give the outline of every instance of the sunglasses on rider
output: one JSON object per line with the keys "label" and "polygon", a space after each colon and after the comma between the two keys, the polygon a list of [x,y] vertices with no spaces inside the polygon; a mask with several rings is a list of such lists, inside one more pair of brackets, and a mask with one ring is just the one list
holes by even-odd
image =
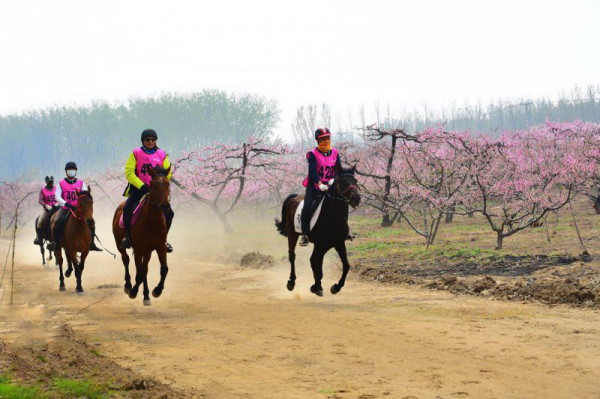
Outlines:
{"label": "sunglasses on rider", "polygon": [[155,138],[145,138],[144,141],[149,142],[155,142],[158,140]]}

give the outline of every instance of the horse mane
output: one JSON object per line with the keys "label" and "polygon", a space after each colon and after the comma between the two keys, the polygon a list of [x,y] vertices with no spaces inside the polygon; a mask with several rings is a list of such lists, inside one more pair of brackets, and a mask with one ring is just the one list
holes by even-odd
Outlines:
{"label": "horse mane", "polygon": [[167,177],[169,173],[168,170],[161,167],[155,167],[154,170],[156,172],[157,176],[163,176]]}
{"label": "horse mane", "polygon": [[79,195],[82,196],[80,195],[85,195],[89,197],[89,198],[93,200],[93,198],[90,192],[91,191],[80,191]]}
{"label": "horse mane", "polygon": [[349,167],[351,168],[342,168],[342,174],[346,174],[355,175],[355,168],[353,167]]}

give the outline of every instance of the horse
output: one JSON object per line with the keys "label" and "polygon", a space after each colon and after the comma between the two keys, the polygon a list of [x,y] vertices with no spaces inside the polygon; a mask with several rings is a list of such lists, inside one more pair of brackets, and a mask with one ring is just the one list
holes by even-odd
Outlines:
{"label": "horse", "polygon": [[[71,211],[71,215],[67,218],[59,244],[54,249],[56,261],[59,267],[60,276],[59,279],[60,283],[59,288],[60,291],[65,291],[64,276],[69,278],[74,268],[76,279],[76,294],[83,295],[84,291],[82,287],[82,275],[92,239],[92,235],[88,225],[88,220],[93,220],[93,198],[91,195],[91,187],[86,191],[76,192],[77,198],[77,205],[75,211]],[[64,250],[68,265],[67,271],[63,274],[63,260],[61,248]],[[51,223],[54,232],[54,226],[57,213],[51,217]],[[77,255],[78,251],[81,255],[79,261]]]}
{"label": "horse", "polygon": [[[46,265],[45,252],[44,245],[52,241],[51,233],[47,226],[43,226],[42,228],[38,228],[38,223],[40,216],[35,218],[35,225],[34,225],[37,237],[41,238],[40,239],[39,246],[40,246],[40,250],[42,257],[42,265]],[[49,254],[48,261],[53,260],[52,251],[49,250]],[[46,218],[46,224],[51,224],[51,216]]]}
{"label": "horse", "polygon": [[[346,278],[350,269],[345,242],[349,235],[348,217],[349,211],[349,205],[355,208],[360,204],[361,198],[358,192],[357,181],[355,177],[356,166],[350,169],[344,169],[342,173],[334,182],[333,186],[326,192],[321,213],[315,225],[309,235],[309,240],[314,246],[310,261],[315,283],[311,286],[310,291],[318,296],[323,297],[323,289],[321,283],[323,275],[323,260],[325,255],[331,248],[335,248],[342,262],[343,268],[341,279],[331,287],[330,292],[335,295],[344,287]],[[295,249],[300,234],[295,232],[294,225],[294,218],[298,207],[304,197],[297,194],[292,194],[285,199],[282,207],[281,220],[275,219],[275,225],[280,234],[288,238],[288,252],[291,271],[287,286],[288,291],[294,291],[296,279],[295,268]]]}
{"label": "horse", "polygon": [[153,298],[157,298],[161,296],[168,271],[166,245],[168,229],[164,212],[170,205],[170,183],[167,177],[170,172],[170,167],[166,169],[149,167],[148,171],[152,178],[147,198],[138,214],[136,222],[131,227],[131,241],[136,269],[135,285],[132,287],[129,271],[130,258],[125,250],[119,246],[125,235],[125,231],[119,225],[125,202],[121,203],[116,209],[113,220],[113,233],[125,270],[125,280],[124,291],[132,300],[137,297],[139,286],[143,283],[144,306],[151,306],[147,279],[149,262],[153,251],[157,253],[161,265],[160,272],[160,282],[152,291]]}

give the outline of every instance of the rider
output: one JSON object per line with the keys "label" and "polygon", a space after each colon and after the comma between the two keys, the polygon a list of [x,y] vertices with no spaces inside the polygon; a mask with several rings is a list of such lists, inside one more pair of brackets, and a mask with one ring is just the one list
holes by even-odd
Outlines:
{"label": "rider", "polygon": [[[168,156],[165,151],[157,147],[157,133],[152,129],[147,129],[142,132],[141,136],[142,146],[133,150],[129,157],[125,166],[125,174],[126,178],[129,183],[123,195],[127,198],[123,211],[123,222],[126,235],[119,246],[123,249],[131,248],[131,222],[133,213],[143,196],[149,192],[149,186],[152,179],[148,171],[148,167],[168,169],[171,165]],[[174,216],[173,210],[169,207],[165,212],[168,230],[169,230]],[[166,242],[166,248],[169,253],[173,251],[172,246]],[[170,181],[173,172],[171,171],[167,177]]]}
{"label": "rider", "polygon": [[333,184],[336,176],[342,173],[342,166],[337,149],[331,147],[331,131],[327,128],[318,128],[315,132],[315,138],[318,144],[316,148],[307,153],[306,157],[308,161],[308,175],[303,184],[306,188],[304,203],[301,215],[302,236],[300,240],[300,246],[308,246],[309,242],[308,235],[310,231],[311,207],[313,202],[318,195],[319,190],[325,193]]}
{"label": "rider", "polygon": [[42,238],[39,234],[43,229],[47,230],[46,236],[50,238],[50,226],[49,219],[58,209],[58,204],[55,195],[56,188],[54,186],[54,180],[53,176],[45,176],[45,187],[42,188],[39,193],[39,203],[42,207],[42,212],[38,218],[37,229],[38,233],[34,241],[34,245],[40,245]]}
{"label": "rider", "polygon": [[[65,169],[66,175],[65,179],[61,180],[56,188],[55,196],[58,203],[61,207],[56,216],[53,229],[54,245],[49,249],[60,248],[60,241],[67,218],[70,212],[76,210],[78,201],[76,192],[87,191],[87,186],[83,181],[76,178],[77,170],[77,166],[75,162],[67,162]],[[95,223],[92,218],[86,221],[92,235],[92,240],[90,246],[90,251],[103,251],[95,245]]]}

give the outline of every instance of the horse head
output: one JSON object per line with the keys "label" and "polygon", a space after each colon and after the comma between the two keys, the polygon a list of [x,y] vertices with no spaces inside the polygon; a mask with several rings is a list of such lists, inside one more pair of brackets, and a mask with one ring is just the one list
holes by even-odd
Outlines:
{"label": "horse head", "polygon": [[171,170],[170,165],[169,168],[165,169],[157,167],[156,168],[150,167],[149,169],[149,173],[152,178],[150,185],[149,198],[152,202],[159,206],[159,207],[168,206],[170,201],[170,183],[168,176]]}
{"label": "horse head", "polygon": [[93,198],[91,194],[91,187],[88,187],[87,191],[76,192],[77,198],[77,211],[80,217],[86,220],[93,219]]}
{"label": "horse head", "polygon": [[357,208],[359,206],[361,199],[360,195],[358,191],[357,180],[355,176],[356,169],[356,165],[351,168],[343,170],[337,181],[337,188],[340,194],[353,208]]}

